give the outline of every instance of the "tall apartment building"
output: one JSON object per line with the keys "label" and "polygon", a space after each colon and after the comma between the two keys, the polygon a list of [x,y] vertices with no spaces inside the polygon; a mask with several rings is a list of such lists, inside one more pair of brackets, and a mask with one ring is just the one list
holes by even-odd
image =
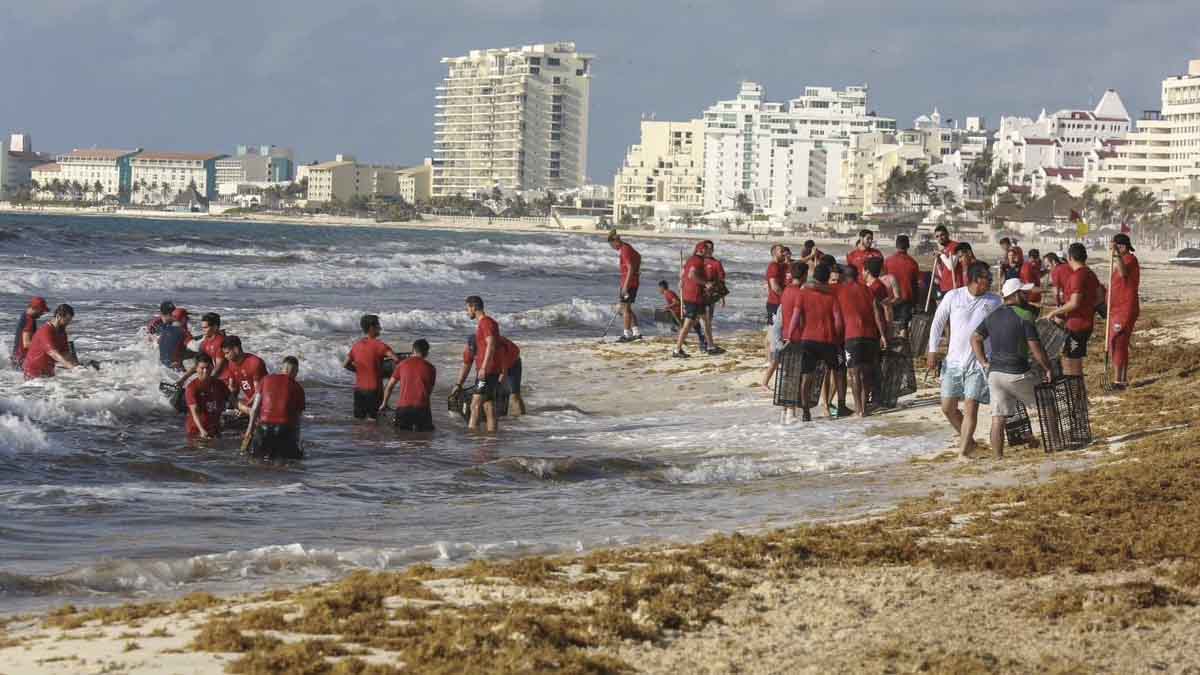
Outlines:
{"label": "tall apartment building", "polygon": [[137,184],[138,201],[164,202],[172,200],[180,193],[194,186],[198,195],[208,200],[215,199],[217,191],[216,163],[226,155],[214,153],[157,152],[144,151],[132,156],[130,163],[132,170],[132,183]]}
{"label": "tall apartment building", "polygon": [[1099,145],[1094,151],[1086,171],[1088,181],[1100,183],[1114,194],[1134,186],[1156,193],[1162,201],[1171,201],[1200,193],[1200,59],[1190,60],[1187,75],[1169,76],[1162,81],[1161,110],[1147,112],[1137,122],[1136,131],[1126,135],[1123,141]]}
{"label": "tall apartment building", "polygon": [[592,55],[578,53],[572,41],[499,49],[473,50],[464,56],[441,59],[449,71],[442,84],[436,88],[432,189],[434,196],[469,195],[499,188],[518,190],[561,190],[581,186],[585,181],[588,146],[588,120]]}
{"label": "tall apartment building", "polygon": [[1118,93],[1111,89],[1106,91],[1094,110],[1060,110],[1049,116],[1043,109],[1037,120],[1021,117],[1002,117],[993,152],[993,166],[996,171],[1002,167],[1008,170],[1010,184],[1021,184],[1030,182],[1035,171],[1041,168],[1083,167],[1086,158],[1098,142],[1124,138],[1131,128],[1131,119]]}
{"label": "tall apartment building", "polygon": [[14,192],[24,186],[29,185],[32,179],[32,168],[54,161],[52,156],[34,152],[31,136],[27,133],[18,132],[10,135],[6,153],[0,153],[0,162],[3,166],[0,170],[4,175],[0,180],[0,193],[6,193],[11,196]]}
{"label": "tall apartment building", "polygon": [[807,87],[803,95],[784,103],[766,102],[762,87],[754,82],[743,82],[737,98],[719,102],[705,110],[704,189],[704,208],[710,210],[734,207],[739,193],[745,193],[758,209],[773,215],[791,214],[798,219],[812,222],[822,218],[823,211],[834,204],[842,183],[841,170],[843,158],[853,135],[875,131],[895,131],[895,120],[876,116],[867,110],[867,86],[852,86],[840,91],[827,87]]}
{"label": "tall apartment building", "polygon": [[685,122],[653,121],[642,120],[640,143],[629,148],[623,165],[614,180],[614,220],[620,223],[633,216],[644,218],[702,211],[704,206],[704,166],[705,124],[702,119]]}
{"label": "tall apartment building", "polygon": [[233,156],[226,157],[217,161],[216,168],[218,186],[233,186],[232,192],[236,194],[236,185],[242,183],[277,183],[291,181],[295,174],[295,164],[293,152],[290,148],[282,148],[272,145],[260,145],[256,146],[238,145]]}

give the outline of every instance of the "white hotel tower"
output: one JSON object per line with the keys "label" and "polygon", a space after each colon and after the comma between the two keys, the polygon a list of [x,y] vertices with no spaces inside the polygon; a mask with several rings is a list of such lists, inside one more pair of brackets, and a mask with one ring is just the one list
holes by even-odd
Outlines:
{"label": "white hotel tower", "polygon": [[441,59],[449,70],[441,86],[437,87],[433,157],[432,196],[470,195],[498,188],[518,190],[564,190],[584,185],[587,154],[591,55],[577,53],[573,41],[500,49],[472,50],[468,55]]}
{"label": "white hotel tower", "polygon": [[705,135],[704,209],[713,210],[734,207],[738,193],[745,193],[758,210],[774,215],[792,214],[801,221],[812,222],[822,219],[824,210],[835,203],[840,188],[842,160],[852,135],[876,131],[895,132],[895,120],[867,113],[867,86],[851,86],[839,92],[828,87],[806,87],[803,95],[784,103],[765,102],[762,87],[755,82],[743,82],[737,99],[720,101],[704,112]]}

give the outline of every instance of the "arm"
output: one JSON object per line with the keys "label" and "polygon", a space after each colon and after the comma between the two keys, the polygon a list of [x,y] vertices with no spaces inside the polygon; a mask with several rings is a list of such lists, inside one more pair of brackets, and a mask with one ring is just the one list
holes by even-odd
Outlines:
{"label": "arm", "polygon": [[1067,302],[1054,310],[1046,318],[1055,318],[1061,315],[1069,313],[1077,309],[1082,302],[1082,294],[1078,292],[1073,292]]}
{"label": "arm", "polygon": [[21,336],[21,341],[23,349],[27,352],[31,346],[33,335],[33,331],[22,331]]}
{"label": "arm", "polygon": [[65,355],[56,350],[52,349],[47,352],[47,353],[57,364],[67,369],[78,367],[79,363],[69,353]]}
{"label": "arm", "polygon": [[778,295],[782,293],[783,289],[779,282],[777,278],[773,277],[768,279],[768,287],[770,292]]}
{"label": "arm", "polygon": [[1115,244],[1114,246],[1114,252],[1112,259],[1114,264],[1113,267],[1114,271],[1123,279],[1128,277],[1128,269],[1121,255],[1115,253]]}
{"label": "arm", "polygon": [[455,387],[461,389],[470,371],[472,364],[470,363],[465,363],[461,366]]}
{"label": "arm", "polygon": [[833,306],[833,322],[834,334],[842,341],[844,341],[844,330],[845,326],[843,316],[841,312],[839,304],[836,301]]}
{"label": "arm", "polygon": [[176,381],[176,387],[182,387],[187,381],[196,371],[196,363],[192,363],[194,364]]}
{"label": "arm", "polygon": [[985,336],[976,331],[971,335],[971,346],[977,361],[983,370],[987,371],[990,366],[985,351],[984,342]]}
{"label": "arm", "polygon": [[486,339],[486,345],[482,362],[479,370],[480,374],[488,372],[488,368],[495,354],[495,347],[496,341],[494,336],[489,335]]}
{"label": "arm", "polygon": [[394,377],[389,379],[382,396],[380,404],[378,408],[379,411],[384,411],[387,407],[393,390],[397,381]]}
{"label": "arm", "polygon": [[1047,355],[1041,343],[1040,339],[1028,339],[1027,342],[1029,349],[1035,360],[1043,369],[1045,382],[1050,383],[1053,377],[1051,365]]}
{"label": "arm", "polygon": [[192,417],[193,421],[199,432],[200,438],[210,438],[209,434],[199,414],[199,406],[193,402],[188,404],[189,413]]}
{"label": "arm", "polygon": [[352,348],[345,358],[343,362],[343,368],[354,373],[355,369],[353,359],[353,346]]}
{"label": "arm", "polygon": [[873,305],[873,312],[874,318],[880,337],[881,348],[887,349],[887,337],[886,324],[883,313],[881,302],[875,302]]}
{"label": "arm", "polygon": [[938,347],[946,327],[949,321],[950,303],[943,299],[943,302],[939,303],[932,322],[930,330],[930,337],[927,349],[927,366],[932,369],[936,366]]}
{"label": "arm", "polygon": [[786,345],[790,340],[790,336],[803,330],[804,324],[804,318],[803,313],[798,304],[793,309],[791,320],[788,326],[782,336],[783,341]]}

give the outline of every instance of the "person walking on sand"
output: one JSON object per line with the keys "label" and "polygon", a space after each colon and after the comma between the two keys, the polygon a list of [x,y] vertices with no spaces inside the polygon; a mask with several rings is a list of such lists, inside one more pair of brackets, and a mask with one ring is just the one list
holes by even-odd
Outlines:
{"label": "person walking on sand", "polygon": [[[787,274],[781,245],[777,244],[771,247],[770,252],[771,261],[767,267],[765,278],[766,294],[766,318],[768,327],[772,325],[779,306],[781,296],[787,284]],[[767,350],[770,354],[770,341],[768,328],[767,342]]]}
{"label": "person walking on sand", "polygon": [[1049,313],[1047,317],[1063,325],[1068,333],[1062,356],[1063,375],[1083,376],[1083,361],[1087,354],[1087,346],[1093,331],[1096,306],[1102,297],[1098,278],[1086,263],[1088,257],[1086,247],[1080,243],[1071,243],[1067,251],[1070,274],[1066,276],[1063,290],[1064,304]]}
{"label": "person walking on sand", "polygon": [[725,285],[726,273],[722,264],[714,255],[714,242],[706,239],[703,243],[704,275],[707,281],[705,289],[705,300],[704,331],[708,339],[708,349],[702,350],[711,355],[723,354],[725,350],[716,344],[712,327],[714,322],[715,310],[718,301],[723,307],[728,290]]}
{"label": "person walking on sand", "polygon": [[[867,416],[868,385],[875,391],[880,380],[874,374],[880,362],[882,348],[886,348],[886,325],[881,305],[875,293],[867,286],[857,282],[858,268],[848,264],[843,271],[844,281],[836,286],[835,295],[844,321],[844,347],[847,376],[859,416]],[[879,399],[878,392],[874,391],[873,400],[878,404]],[[872,263],[878,265],[878,259],[873,259]]]}
{"label": "person walking on sand", "polygon": [[616,230],[611,230],[608,236],[608,241],[611,247],[619,253],[620,282],[619,287],[618,302],[623,318],[624,328],[622,336],[618,338],[618,342],[628,342],[637,341],[642,339],[638,322],[633,306],[636,299],[640,281],[640,275],[641,255],[628,243],[622,241]]}
{"label": "person walking on sand", "polygon": [[690,356],[682,349],[686,338],[695,323],[703,320],[706,315],[704,296],[704,291],[707,281],[704,275],[704,259],[702,253],[702,244],[697,244],[694,254],[688,258],[683,267],[680,280],[683,303],[683,324],[677,336],[676,348],[671,355],[676,358],[687,358]]}
{"label": "person walking on sand", "polygon": [[884,266],[887,274],[893,278],[896,291],[896,298],[892,308],[893,320],[900,328],[897,336],[906,337],[908,327],[914,312],[914,300],[917,296],[920,276],[919,264],[908,252],[910,241],[908,235],[900,235],[896,237],[896,252],[885,260]]}
{"label": "person walking on sand", "polygon": [[945,225],[938,225],[934,231],[934,238],[938,247],[934,275],[937,279],[935,298],[938,302],[948,292],[963,285],[962,278],[965,274],[966,265],[960,258],[960,246],[969,249],[969,245],[954,241],[950,238],[948,230]]}
{"label": "person walking on sand", "polygon": [[1026,294],[1029,305],[1040,311],[1042,296],[1041,286],[1042,282],[1042,263],[1039,250],[1035,248],[1029,250],[1028,254],[1021,266],[1018,277],[1022,284],[1029,284],[1033,286]]}
{"label": "person walking on sand", "polygon": [[971,336],[982,321],[1003,302],[1001,298],[990,291],[992,276],[989,266],[983,262],[975,261],[968,269],[968,281],[967,286],[953,289],[944,296],[935,313],[931,326],[927,357],[928,367],[932,370],[937,367],[938,347],[947,327],[950,331],[949,347],[941,377],[941,406],[944,416],[959,436],[959,452],[961,457],[969,457],[975,447],[974,434],[980,404],[987,404],[990,400],[986,375],[975,358],[971,346]]}
{"label": "person walking on sand", "polygon": [[1006,436],[1006,420],[1019,412],[1018,401],[1028,408],[1036,408],[1035,387],[1037,383],[1031,369],[1030,356],[1040,365],[1046,382],[1051,380],[1051,367],[1034,323],[1036,316],[1026,304],[1027,295],[1035,286],[1010,278],[1002,286],[1003,305],[987,316],[976,328],[970,338],[972,350],[977,363],[987,374],[991,413],[990,443],[998,458],[1002,458]]}
{"label": "person walking on sand", "polygon": [[[679,330],[683,323],[683,308],[679,296],[670,289],[669,284],[666,280],[660,280],[658,287],[665,304],[664,310],[671,319],[674,330]],[[707,340],[698,322],[694,326],[694,330],[697,336],[701,351],[707,352]]]}
{"label": "person walking on sand", "polygon": [[1112,362],[1115,369],[1114,389],[1123,390],[1128,386],[1128,373],[1131,337],[1140,312],[1139,288],[1140,284],[1140,265],[1128,234],[1121,233],[1114,236],[1111,247],[1113,258],[1112,278],[1110,282],[1111,306],[1109,343],[1111,348]]}
{"label": "person walking on sand", "polygon": [[[803,287],[793,287],[786,290],[781,307],[785,344],[796,343],[801,347],[801,380],[800,401],[803,421],[808,422],[812,420],[810,410],[814,403],[808,400],[808,392],[818,363],[825,363],[828,372],[834,372],[840,394],[838,404],[839,409],[844,409],[844,371],[839,368],[843,364],[842,351],[838,346],[842,342],[844,329],[842,315],[833,291],[828,284],[832,269],[826,264],[819,264],[813,271],[811,281]],[[794,270],[794,275],[798,277],[799,271]]]}

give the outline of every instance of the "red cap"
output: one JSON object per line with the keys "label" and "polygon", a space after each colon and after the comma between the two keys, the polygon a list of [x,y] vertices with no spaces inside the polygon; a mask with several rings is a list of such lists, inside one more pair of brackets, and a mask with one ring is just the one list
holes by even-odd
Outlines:
{"label": "red cap", "polygon": [[48,312],[49,308],[45,299],[40,296],[36,296],[31,299],[30,304],[31,308],[41,312]]}
{"label": "red cap", "polygon": [[172,313],[172,319],[178,321],[186,321],[189,315],[186,309],[182,308],[176,308]]}

